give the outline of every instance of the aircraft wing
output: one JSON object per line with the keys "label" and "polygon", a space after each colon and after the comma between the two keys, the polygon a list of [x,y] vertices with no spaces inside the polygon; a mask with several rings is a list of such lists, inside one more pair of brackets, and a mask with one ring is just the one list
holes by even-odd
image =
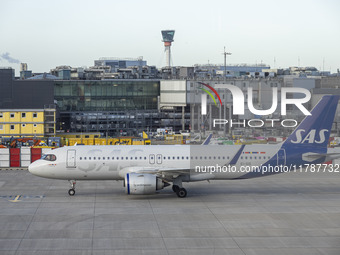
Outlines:
{"label": "aircraft wing", "polygon": [[119,175],[123,177],[128,173],[134,173],[149,174],[153,174],[158,176],[163,179],[170,180],[171,180],[181,175],[189,175],[190,173],[190,169],[186,168],[162,168],[142,167],[129,167],[122,169],[119,171]]}

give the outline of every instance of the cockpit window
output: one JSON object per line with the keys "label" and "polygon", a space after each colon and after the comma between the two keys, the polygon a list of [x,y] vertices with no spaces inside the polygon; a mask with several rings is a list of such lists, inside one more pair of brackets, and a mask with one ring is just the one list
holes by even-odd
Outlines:
{"label": "cockpit window", "polygon": [[44,154],[41,159],[49,161],[55,161],[56,160],[56,156],[53,154]]}

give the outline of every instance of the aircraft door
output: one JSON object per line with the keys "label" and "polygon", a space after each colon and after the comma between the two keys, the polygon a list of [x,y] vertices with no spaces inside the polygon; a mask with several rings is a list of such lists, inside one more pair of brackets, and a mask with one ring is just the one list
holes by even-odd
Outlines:
{"label": "aircraft door", "polygon": [[285,149],[280,149],[277,154],[277,165],[285,165],[286,163],[286,154]]}
{"label": "aircraft door", "polygon": [[156,157],[157,161],[157,164],[162,164],[162,155],[161,154],[157,154],[157,159]]}
{"label": "aircraft door", "polygon": [[149,157],[149,163],[151,164],[155,164],[155,155],[154,154],[150,154]]}
{"label": "aircraft door", "polygon": [[67,153],[67,158],[66,167],[69,168],[75,168],[76,166],[76,150],[68,150]]}

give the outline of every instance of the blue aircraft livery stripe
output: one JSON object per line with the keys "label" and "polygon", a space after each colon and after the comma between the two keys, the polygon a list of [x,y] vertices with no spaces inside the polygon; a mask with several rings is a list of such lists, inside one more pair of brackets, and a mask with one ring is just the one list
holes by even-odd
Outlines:
{"label": "blue aircraft livery stripe", "polygon": [[130,194],[130,185],[129,178],[129,174],[128,172],[126,176],[127,180],[127,193]]}
{"label": "blue aircraft livery stripe", "polygon": [[237,162],[239,158],[242,153],[243,149],[244,149],[245,145],[242,145],[241,147],[232,159],[229,164],[231,165],[235,165]]}

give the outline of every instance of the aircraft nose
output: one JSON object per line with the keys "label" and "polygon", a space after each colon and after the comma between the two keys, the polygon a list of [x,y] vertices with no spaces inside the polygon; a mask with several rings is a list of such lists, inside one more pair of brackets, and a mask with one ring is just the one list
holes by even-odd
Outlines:
{"label": "aircraft nose", "polygon": [[35,162],[31,163],[28,167],[28,171],[32,174],[37,174],[35,173],[36,165],[38,163]]}
{"label": "aircraft nose", "polygon": [[34,163],[32,163],[28,166],[28,170],[31,174],[33,169],[33,168],[32,164]]}

